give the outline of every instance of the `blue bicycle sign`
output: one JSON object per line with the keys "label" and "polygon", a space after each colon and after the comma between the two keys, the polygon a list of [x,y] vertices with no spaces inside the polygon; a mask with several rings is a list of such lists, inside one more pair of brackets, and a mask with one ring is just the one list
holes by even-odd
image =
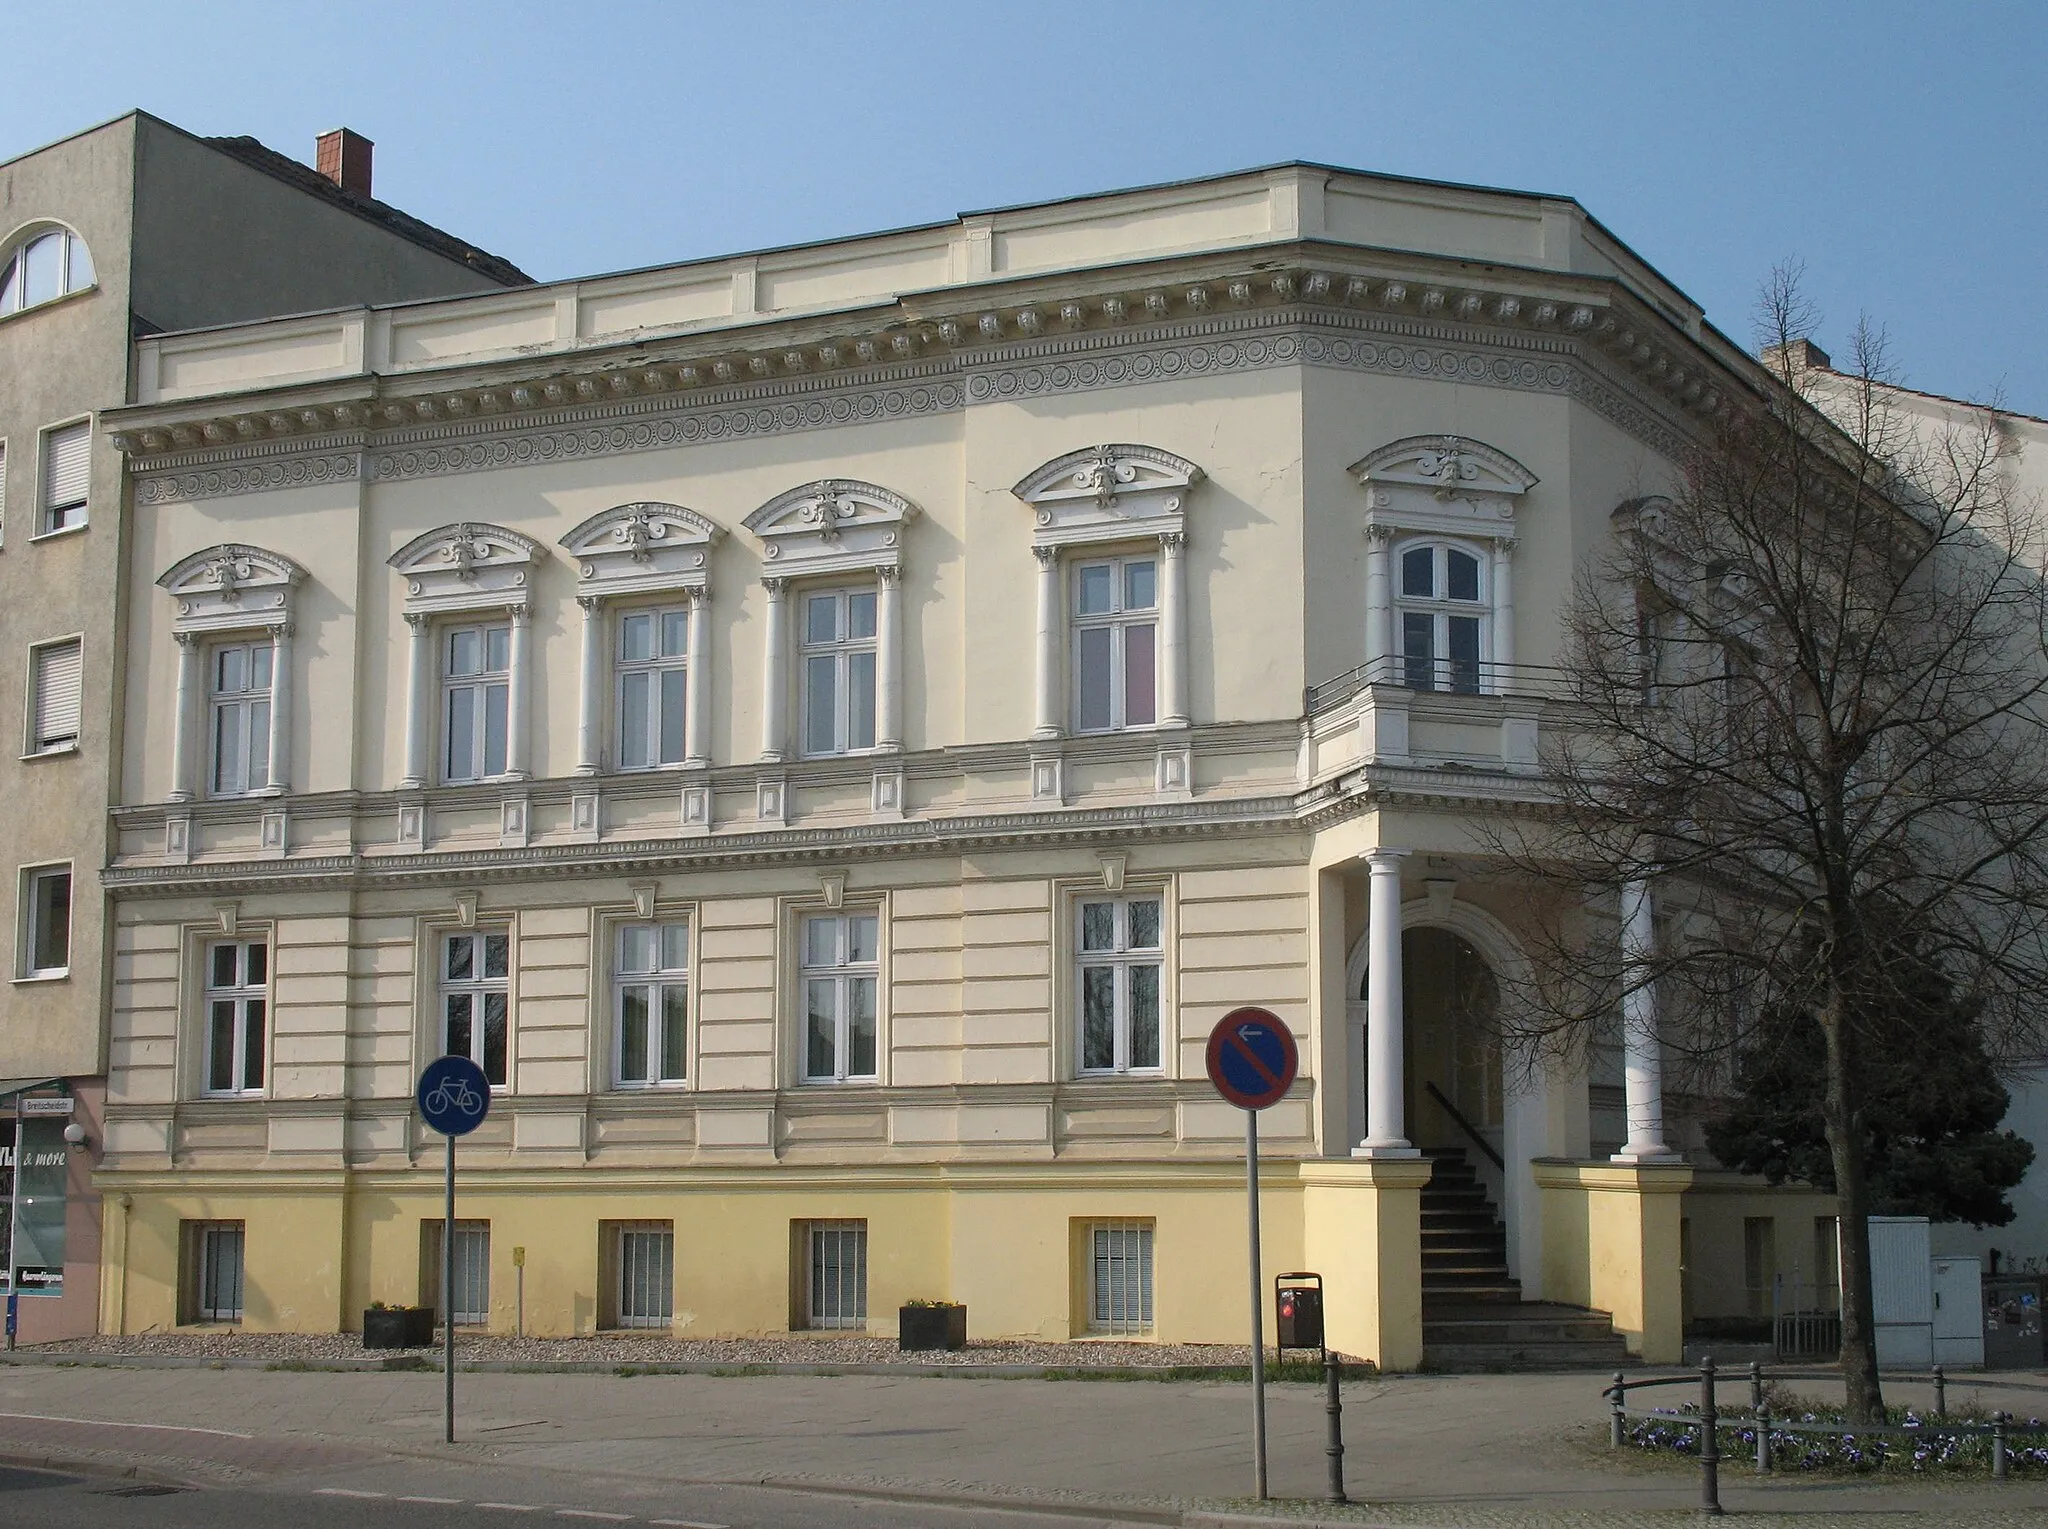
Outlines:
{"label": "blue bicycle sign", "polygon": [[490,1086],[481,1068],[466,1056],[446,1055],[429,1064],[420,1075],[415,1095],[425,1123],[438,1133],[452,1137],[469,1133],[483,1122],[489,1111]]}

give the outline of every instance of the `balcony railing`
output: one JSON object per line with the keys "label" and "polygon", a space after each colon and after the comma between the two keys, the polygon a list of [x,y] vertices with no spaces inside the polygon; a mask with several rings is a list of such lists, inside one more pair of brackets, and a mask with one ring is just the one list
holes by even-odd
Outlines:
{"label": "balcony railing", "polygon": [[1310,716],[1343,704],[1373,686],[1387,686],[1422,692],[1562,700],[1571,697],[1571,680],[1564,670],[1539,665],[1482,663],[1444,658],[1422,658],[1394,655],[1375,660],[1307,688],[1304,694],[1304,713]]}

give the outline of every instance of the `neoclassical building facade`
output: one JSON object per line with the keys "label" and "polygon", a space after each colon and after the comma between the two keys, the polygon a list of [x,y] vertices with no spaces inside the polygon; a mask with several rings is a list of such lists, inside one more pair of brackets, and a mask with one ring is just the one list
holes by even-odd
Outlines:
{"label": "neoclassical building facade", "polygon": [[[456,1322],[549,1335],[647,1327],[687,1335],[868,1328],[906,1299],[965,1300],[976,1334],[1243,1341],[1242,1121],[1204,1079],[1202,1044],[1231,1007],[1263,1004],[1295,1029],[1303,1075],[1265,1120],[1268,1265],[1326,1275],[1334,1345],[1400,1368],[1425,1359],[1425,1287],[1593,1307],[1645,1358],[1676,1358],[1682,1309],[1739,1309],[1765,1222],[1779,1251],[1811,1243],[1815,1206],[1719,1175],[1664,1126],[1653,1007],[1630,1012],[1613,1055],[1529,1074],[1484,1029],[1484,994],[1525,962],[1526,896],[1485,855],[1482,819],[1536,804],[1544,730],[1568,724],[1551,671],[1561,600],[1619,504],[1670,481],[1672,454],[1755,375],[1699,310],[1571,202],[1298,166],[961,219],[926,229],[491,295],[145,339],[138,402],[103,423],[130,476],[122,772],[109,867],[116,949],[107,1122],[103,1327],[352,1328],[365,1305],[430,1298],[440,1257],[438,1146],[411,1103],[420,1066],[447,1050],[473,1056],[494,1085],[489,1122],[463,1143]],[[1478,1183],[1492,1220],[1469,1245],[1431,1240],[1425,1185],[1450,1162]],[[1655,938],[1649,893],[1607,916],[1618,940]]]}

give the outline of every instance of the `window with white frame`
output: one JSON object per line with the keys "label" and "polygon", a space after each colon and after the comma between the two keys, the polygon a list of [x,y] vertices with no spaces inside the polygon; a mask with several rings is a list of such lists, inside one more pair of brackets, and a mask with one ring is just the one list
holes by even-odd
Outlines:
{"label": "window with white frame", "polygon": [[616,1269],[612,1294],[615,1325],[621,1328],[656,1328],[669,1326],[674,1319],[673,1286],[674,1236],[672,1223],[611,1223],[609,1229],[614,1241],[612,1255]]}
{"label": "window with white frame", "polygon": [[863,1220],[812,1221],[805,1225],[806,1259],[806,1322],[811,1329],[864,1331],[867,1319],[867,1223]]}
{"label": "window with white frame", "polygon": [[71,939],[72,871],[69,864],[30,868],[22,872],[20,897],[21,917],[18,938],[18,974],[27,979],[61,978],[69,975]]}
{"label": "window with white frame", "polygon": [[1412,689],[1478,693],[1481,687],[1482,644],[1485,627],[1484,563],[1478,552],[1447,542],[1408,543],[1397,549],[1398,595],[1396,606],[1403,684]]}
{"label": "window with white frame", "polygon": [[268,944],[263,939],[213,942],[206,948],[203,1005],[206,1021],[205,1092],[214,1095],[242,1095],[260,1093],[264,1082],[269,995]]}
{"label": "window with white frame", "polygon": [[684,921],[624,925],[617,930],[614,993],[616,1084],[624,1088],[679,1084],[687,1078],[687,1022],[689,999],[689,925]]}
{"label": "window with white frame", "polygon": [[1156,1071],[1162,1068],[1161,1017],[1164,956],[1161,897],[1153,895],[1111,898],[1085,898],[1077,901],[1076,973],[1080,1072],[1101,1074]]}
{"label": "window with white frame", "polygon": [[28,734],[24,753],[31,755],[66,752],[78,746],[82,714],[82,639],[72,638],[33,647],[30,651]]}
{"label": "window with white frame", "polygon": [[41,507],[37,532],[45,535],[85,526],[88,516],[90,453],[90,420],[47,430],[43,435]]}
{"label": "window with white frame", "polygon": [[617,669],[618,762],[621,770],[640,770],[680,764],[686,756],[689,613],[687,607],[624,611],[619,617]]}
{"label": "window with white frame", "polygon": [[215,797],[234,797],[258,791],[269,784],[270,721],[272,680],[272,644],[266,639],[259,642],[226,644],[211,650],[209,684],[211,716],[209,790]]}
{"label": "window with white frame", "polygon": [[1088,1227],[1089,1330],[1111,1336],[1148,1334],[1154,1327],[1154,1225],[1150,1221],[1096,1223]]}
{"label": "window with white frame", "polygon": [[7,484],[6,475],[7,454],[5,441],[0,439],[0,541],[4,541],[6,524],[5,517],[6,491]]}
{"label": "window with white frame", "polygon": [[45,303],[67,294],[88,289],[96,283],[93,264],[85,241],[68,229],[39,231],[11,252],[0,270],[0,317]]}
{"label": "window with white frame", "polygon": [[808,1083],[876,1079],[878,1056],[879,917],[875,912],[805,916],[801,926],[801,992],[805,1020],[803,1076]]}
{"label": "window with white frame", "polygon": [[478,1064],[493,1087],[506,1085],[509,1033],[509,934],[501,932],[445,934],[441,969],[442,1053],[466,1056]]}
{"label": "window with white frame", "polygon": [[503,777],[508,771],[508,726],[511,659],[511,625],[505,624],[454,627],[444,633],[444,779],[452,784]]}
{"label": "window with white frame", "polygon": [[1153,726],[1157,720],[1158,563],[1149,556],[1081,562],[1074,570],[1074,660],[1077,731],[1098,732]]}
{"label": "window with white frame", "polygon": [[876,741],[877,630],[878,597],[875,588],[813,591],[802,595],[801,649],[803,752],[807,755],[841,754],[872,749]]}

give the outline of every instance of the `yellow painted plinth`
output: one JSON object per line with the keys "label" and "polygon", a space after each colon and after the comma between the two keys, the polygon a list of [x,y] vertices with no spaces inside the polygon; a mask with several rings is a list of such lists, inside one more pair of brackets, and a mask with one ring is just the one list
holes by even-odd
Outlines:
{"label": "yellow painted plinth", "polygon": [[1330,1348],[1373,1361],[1383,1372],[1418,1369],[1422,1359],[1420,1195],[1432,1172],[1427,1159],[1310,1160],[1301,1165],[1305,1267],[1323,1273],[1325,1294],[1325,1338]]}
{"label": "yellow painted plinth", "polygon": [[1682,1362],[1682,1285],[1680,1231],[1682,1195],[1692,1182],[1693,1168],[1684,1164],[1633,1165],[1538,1159],[1532,1165],[1542,1201],[1544,1290],[1548,1298],[1607,1312],[1632,1351],[1648,1364]]}

